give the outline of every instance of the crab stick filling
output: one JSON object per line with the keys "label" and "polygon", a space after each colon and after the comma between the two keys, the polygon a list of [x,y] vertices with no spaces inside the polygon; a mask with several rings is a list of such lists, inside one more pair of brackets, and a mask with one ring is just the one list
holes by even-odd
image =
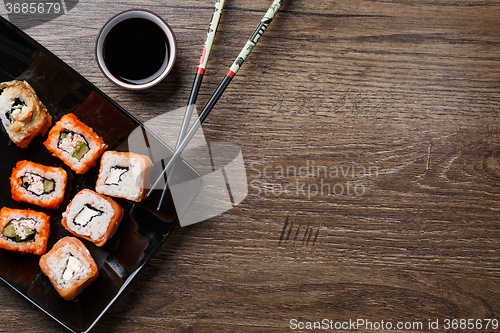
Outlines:
{"label": "crab stick filling", "polygon": [[35,236],[36,232],[36,226],[37,222],[32,219],[17,219],[15,220],[11,220],[6,226],[3,231],[3,235],[8,238],[17,242],[21,242],[33,240]]}
{"label": "crab stick filling", "polygon": [[27,190],[37,195],[47,194],[53,191],[55,186],[54,180],[44,178],[39,175],[32,173],[27,173],[21,177],[23,187]]}
{"label": "crab stick filling", "polygon": [[80,161],[89,150],[88,143],[85,138],[85,137],[80,134],[67,130],[61,132],[59,137],[58,148],[70,154],[72,158],[75,158]]}

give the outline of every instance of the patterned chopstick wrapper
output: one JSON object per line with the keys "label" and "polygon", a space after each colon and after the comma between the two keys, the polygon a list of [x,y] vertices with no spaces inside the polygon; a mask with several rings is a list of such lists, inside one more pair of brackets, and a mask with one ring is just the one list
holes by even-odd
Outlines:
{"label": "patterned chopstick wrapper", "polygon": [[216,31],[219,23],[225,0],[217,0],[215,4],[214,12],[213,12],[210,24],[208,29],[205,43],[202,49],[202,52],[197,70],[197,73],[204,74],[215,36]]}
{"label": "patterned chopstick wrapper", "polygon": [[236,59],[226,75],[227,75],[233,78],[254,47],[269,25],[283,4],[287,0],[275,0],[264,16],[260,23],[257,27]]}

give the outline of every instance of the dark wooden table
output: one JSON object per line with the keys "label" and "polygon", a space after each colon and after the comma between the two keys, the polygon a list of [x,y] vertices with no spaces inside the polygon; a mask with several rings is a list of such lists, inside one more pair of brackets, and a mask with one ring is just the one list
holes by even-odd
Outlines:
{"label": "dark wooden table", "polygon": [[[177,228],[98,324],[92,332],[294,332],[309,322],[328,323],[328,329],[314,331],[335,331],[335,325],[362,320],[371,322],[357,330],[378,332],[400,323],[417,331],[439,331],[428,326],[438,320],[440,332],[455,323],[460,331],[500,331],[485,327],[487,318],[500,320],[500,2],[490,0],[453,1],[353,0],[348,1],[288,0],[203,126],[208,141],[232,142],[242,148],[249,186],[248,196],[241,204],[223,214],[193,226]],[[24,31],[62,59],[143,122],[186,104],[214,2],[210,0],[132,1],[80,1],[75,7],[56,19]],[[177,36],[179,51],[175,68],[165,81],[148,91],[128,92],[111,84],[100,72],[94,59],[94,41],[101,26],[115,13],[132,8],[149,9],[163,16]],[[198,102],[203,107],[267,9],[272,0],[227,0]],[[63,328],[4,284],[0,284],[0,332],[63,332]]]}

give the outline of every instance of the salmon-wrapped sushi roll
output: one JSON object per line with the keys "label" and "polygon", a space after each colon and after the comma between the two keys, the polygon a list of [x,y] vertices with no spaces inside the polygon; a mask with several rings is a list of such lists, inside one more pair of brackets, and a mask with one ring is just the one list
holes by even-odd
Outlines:
{"label": "salmon-wrapped sushi roll", "polygon": [[63,217],[61,223],[68,231],[74,235],[88,240],[99,246],[104,245],[108,239],[112,237],[116,230],[120,222],[123,215],[123,211],[120,205],[110,198],[87,189],[84,189],[77,193],[68,206],[66,210],[62,215]]}
{"label": "salmon-wrapped sushi roll", "polygon": [[148,156],[129,152],[106,151],[102,157],[98,179],[96,185],[96,191],[102,194],[111,196],[124,198],[136,202],[140,202],[147,193],[147,187],[149,186],[152,163]]}
{"label": "salmon-wrapped sushi roll", "polygon": [[4,206],[0,211],[0,248],[13,251],[17,251],[25,253],[32,253],[40,256],[46,252],[47,241],[50,233],[50,217],[44,213],[31,210],[10,209]]}
{"label": "salmon-wrapped sushi roll", "polygon": [[48,208],[58,208],[64,197],[67,180],[67,173],[63,168],[55,167],[50,167],[29,161],[18,161],[13,171],[10,179],[12,195],[12,198],[17,201],[22,201]]}
{"label": "salmon-wrapped sushi roll", "polygon": [[60,119],[50,131],[47,139],[44,144],[48,150],[52,152],[52,155],[59,158],[74,171],[78,174],[82,174],[88,171],[91,167],[95,165],[96,161],[107,147],[102,138],[97,135],[92,129],[83,123],[73,114],[66,114]]}
{"label": "salmon-wrapped sushi roll", "polygon": [[31,86],[25,81],[20,81],[15,80],[8,82],[0,83],[0,116],[3,125],[11,140],[18,146],[22,148],[27,147],[34,137],[40,133],[45,134],[52,123],[52,118],[45,107],[39,99]]}
{"label": "salmon-wrapped sushi roll", "polygon": [[92,283],[98,277],[98,271],[97,266],[90,253],[83,243],[78,239],[74,237],[65,237],[56,242],[52,249],[40,258],[39,264],[42,271],[49,279],[56,290],[65,300],[73,300],[86,287]]}

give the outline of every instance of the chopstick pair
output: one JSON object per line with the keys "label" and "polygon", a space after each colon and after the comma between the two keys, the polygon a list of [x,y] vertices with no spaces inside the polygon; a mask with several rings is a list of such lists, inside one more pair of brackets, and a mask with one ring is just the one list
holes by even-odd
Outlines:
{"label": "chopstick pair", "polygon": [[[287,0],[274,0],[272,4],[254,31],[237,57],[221,82],[188,132],[187,129],[191,115],[199,90],[208,58],[210,52],[222,9],[224,0],[216,0],[216,11],[212,17],[209,30],[207,34],[207,39],[204,47],[187,107],[173,156],[167,164],[147,195],[148,198],[164,176],[167,173],[167,180],[157,207],[157,211],[159,211],[163,202],[171,177],[169,171],[172,170],[177,160],[180,156],[215,105],[244,62],[283,4]],[[219,4],[221,11],[217,10]],[[216,27],[213,30],[212,26]]]}
{"label": "chopstick pair", "polygon": [[175,149],[177,148],[186,134],[192,114],[201,85],[208,60],[211,51],[222,12],[224,6],[225,0],[216,0],[215,7],[208,30],[204,46],[203,46],[199,64],[196,73],[192,89],[189,97],[187,106],[182,123],[179,133]]}

